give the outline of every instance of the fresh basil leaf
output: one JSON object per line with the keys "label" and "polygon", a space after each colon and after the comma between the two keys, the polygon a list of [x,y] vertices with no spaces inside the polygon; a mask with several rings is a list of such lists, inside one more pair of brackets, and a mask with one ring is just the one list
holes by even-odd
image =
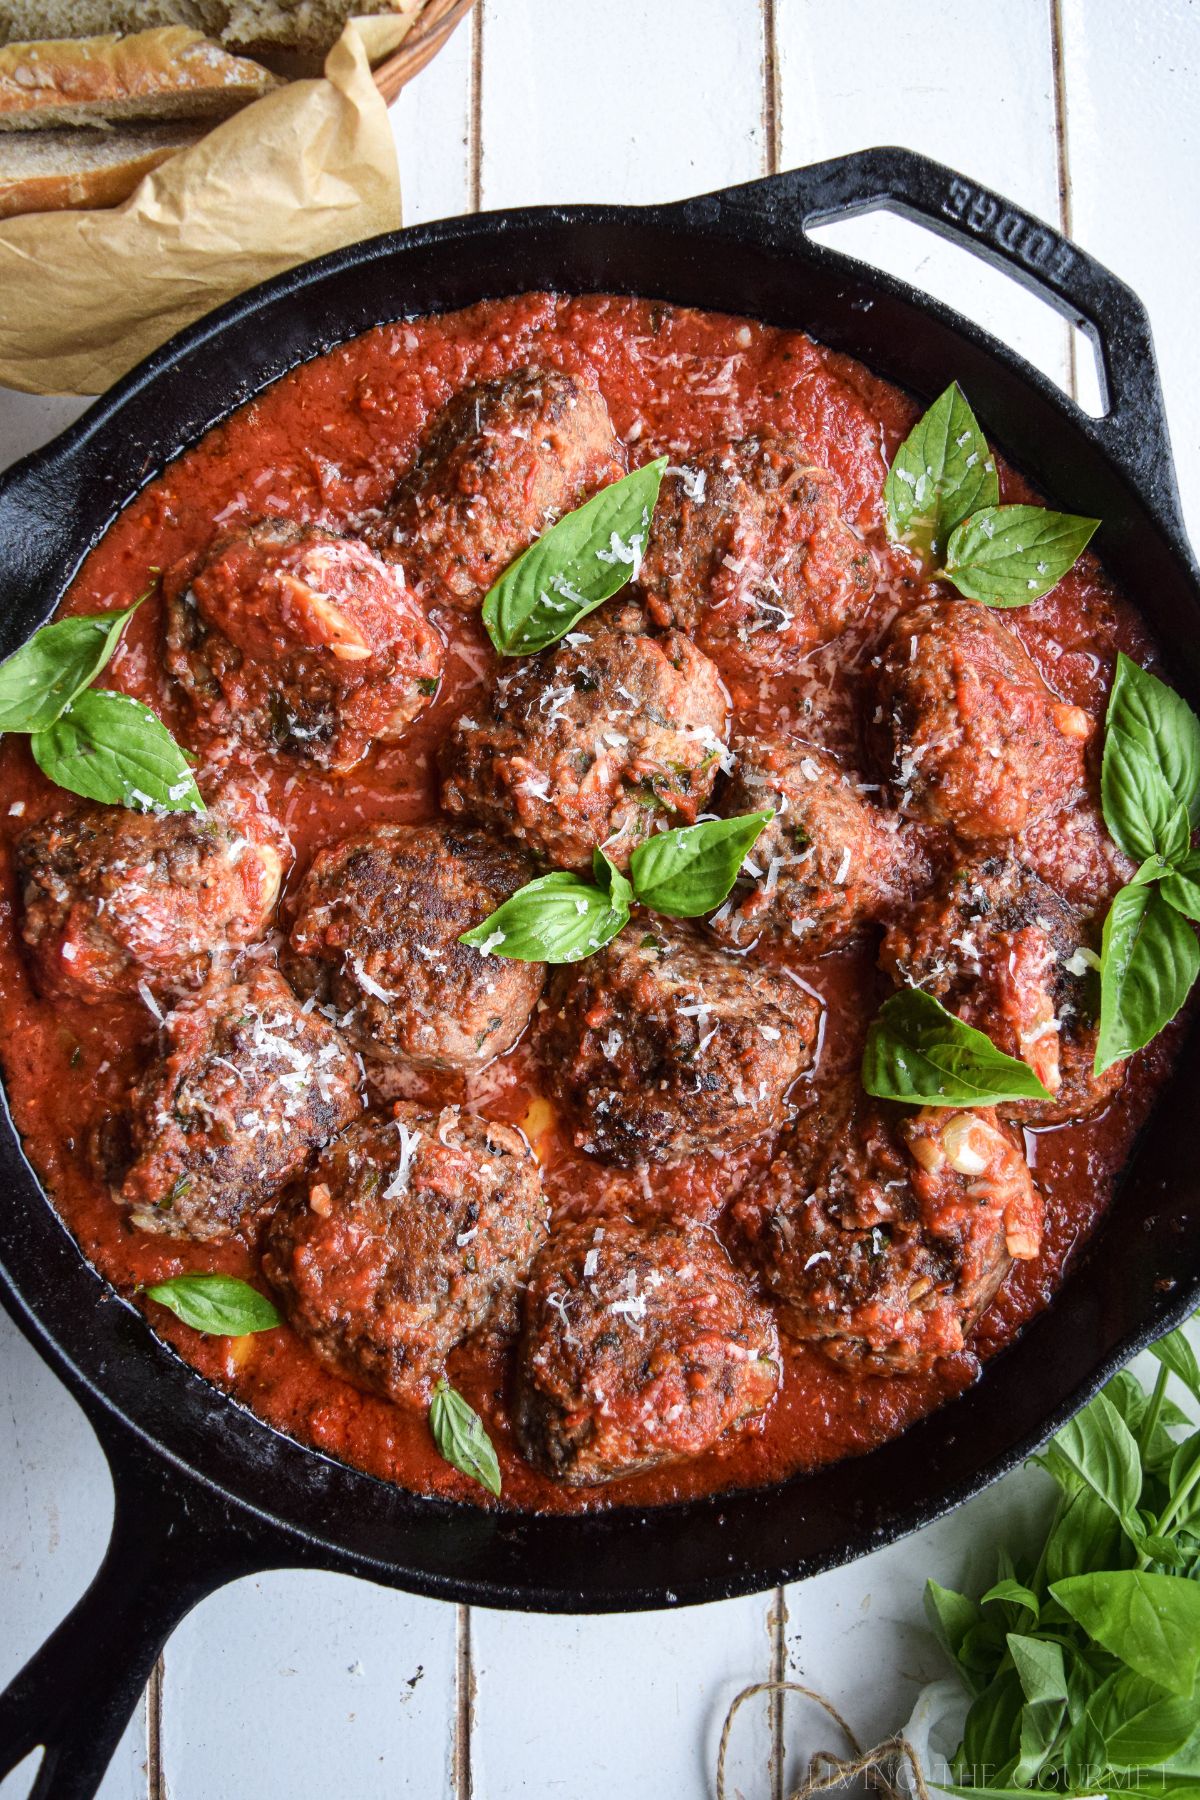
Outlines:
{"label": "fresh basil leaf", "polygon": [[1200,1697],[1165,1694],[1161,1686],[1129,1672],[1120,1673],[1110,1694],[1105,1733],[1107,1765],[1113,1770],[1123,1772],[1144,1767],[1160,1766],[1183,1747],[1200,1726]]}
{"label": "fresh basil leaf", "polygon": [[530,655],[557,641],[586,616],[636,576],[644,553],[652,515],[668,460],[663,456],[604,488],[578,508],[559,519],[506,569],[483,600],[482,619],[497,650],[507,656]]}
{"label": "fresh basil leaf", "polygon": [[212,1335],[239,1336],[273,1329],[282,1323],[273,1302],[244,1280],[226,1274],[182,1274],[144,1289],[147,1296],[175,1313],[182,1321],[200,1332]]}
{"label": "fresh basil leaf", "polygon": [[729,895],[745,857],[775,813],[771,809],[727,819],[716,819],[655,834],[633,852],[629,863],[634,896],[652,911],[678,918],[697,917],[717,909]]}
{"label": "fresh basil leaf", "polygon": [[1097,520],[1062,514],[1032,505],[985,506],[956,528],[950,536],[943,575],[967,598],[1002,607],[1026,605],[1050,592],[1075,563],[1099,525]]}
{"label": "fresh basil leaf", "polygon": [[897,451],[887,477],[884,492],[889,534],[932,564],[942,561],[950,531],[979,508],[996,506],[1000,498],[994,461],[973,413],[957,383],[952,383],[919,421]]}
{"label": "fresh basil leaf", "polygon": [[1125,852],[1139,862],[1155,853],[1178,861],[1188,855],[1191,828],[1200,818],[1200,722],[1179,694],[1124,654],[1119,653],[1107,710],[1102,772],[1102,798],[1105,821],[1112,836]]}
{"label": "fresh basil leaf", "polygon": [[1018,1764],[1013,1777],[1019,1786],[1028,1786],[1043,1766],[1063,1721],[1067,1700],[1067,1683],[1061,1644],[1053,1641],[1010,1632],[1006,1641],[1026,1700],[1021,1715]]}
{"label": "fresh basil leaf", "polygon": [[[1050,1535],[1045,1548],[1045,1578],[1051,1588],[1056,1581],[1083,1575],[1096,1568],[1115,1563],[1123,1549],[1123,1526],[1104,1502],[1088,1487],[1074,1493]],[[1053,1476],[1057,1476],[1056,1468],[1043,1462]],[[1072,1471],[1070,1477],[1073,1484],[1076,1479]],[[1043,1606],[1043,1624],[1046,1611]]]}
{"label": "fresh basil leaf", "polygon": [[608,889],[567,871],[554,871],[523,886],[480,925],[462,934],[459,941],[491,954],[522,961],[543,961],[557,965],[579,961],[603,947],[620,932],[629,919],[630,891],[626,878],[613,868],[613,881]]}
{"label": "fresh basil leaf", "polygon": [[[1001,1771],[1013,1767],[1019,1743],[1020,1721],[1026,1700],[1014,1667],[1005,1667],[973,1701],[964,1723],[962,1744],[957,1759],[957,1774],[986,1770],[994,1781]],[[983,1791],[972,1788],[976,1800]]]}
{"label": "fresh basil leaf", "polygon": [[1087,1573],[1053,1583],[1052,1596],[1093,1640],[1139,1674],[1176,1694],[1191,1694],[1200,1657],[1200,1583],[1181,1577],[1132,1569]]}
{"label": "fresh basil leaf", "polygon": [[969,1630],[979,1622],[980,1610],[977,1603],[959,1592],[945,1588],[932,1579],[927,1579],[924,1592],[924,1610],[931,1630],[949,1656],[958,1663],[964,1641]]}
{"label": "fresh basil leaf", "polygon": [[147,596],[143,594],[126,609],[95,615],[82,615],[63,619],[39,628],[32,637],[0,666],[0,733],[41,731],[55,723],[69,704],[89,685],[108,663],[124,628]]}
{"label": "fresh basil leaf", "polygon": [[1200,853],[1190,852],[1159,883],[1161,895],[1175,910],[1194,922],[1200,922]]}
{"label": "fresh basil leaf", "polygon": [[1196,1399],[1200,1401],[1200,1363],[1189,1340],[1181,1330],[1176,1329],[1150,1346],[1150,1354],[1180,1379]]}
{"label": "fresh basil leaf", "polygon": [[53,783],[88,799],[145,810],[202,811],[206,810],[185,755],[158,718],[140,702],[121,692],[89,688],[79,695],[52,726],[31,736],[30,747],[39,767]]}
{"label": "fresh basil leaf", "polygon": [[985,1605],[992,1603],[1006,1603],[1029,1611],[1036,1622],[1040,1609],[1040,1604],[1036,1595],[1030,1589],[1010,1577],[999,1581],[982,1596],[980,1604]]}
{"label": "fresh basil leaf", "polygon": [[429,1425],[439,1453],[445,1461],[498,1497],[501,1492],[501,1478],[495,1449],[478,1415],[465,1399],[441,1378],[435,1388],[429,1412]]}
{"label": "fresh basil leaf", "polygon": [[1048,1468],[1054,1459],[1067,1474],[1056,1477],[1067,1491],[1071,1480],[1090,1489],[1128,1529],[1136,1524],[1136,1511],[1142,1488],[1142,1467],[1137,1442],[1125,1421],[1110,1399],[1102,1391],[1055,1435],[1040,1461]]}
{"label": "fresh basil leaf", "polygon": [[887,999],[869,1028],[862,1063],[862,1084],[869,1094],[910,1104],[970,1107],[1008,1100],[1049,1098],[1030,1066],[997,1050],[986,1035],[958,1019],[928,993],[912,987]]}
{"label": "fresh basil leaf", "polygon": [[1193,926],[1165,900],[1155,885],[1137,880],[1118,891],[1105,920],[1101,949],[1101,1012],[1094,1066],[1097,1075],[1149,1043],[1173,1019],[1184,1003],[1200,969],[1200,947]]}

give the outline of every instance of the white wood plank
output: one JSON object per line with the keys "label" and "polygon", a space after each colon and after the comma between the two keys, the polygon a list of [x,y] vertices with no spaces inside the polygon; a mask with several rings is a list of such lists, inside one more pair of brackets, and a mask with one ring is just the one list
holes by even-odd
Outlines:
{"label": "white wood plank", "polygon": [[331,1796],[411,1795],[426,1800],[452,1795],[456,1641],[454,1607],[384,1590],[362,1582],[318,1572],[280,1571],[232,1584],[203,1603],[175,1632],[164,1655],[162,1769],[171,1800],[275,1800],[330,1800]]}
{"label": "white wood plank", "polygon": [[463,22],[432,62],[402,90],[389,112],[399,160],[404,224],[409,225],[466,212],[470,203],[470,169],[469,162],[472,22]]}
{"label": "white wood plank", "polygon": [[561,201],[609,200],[634,203],[676,198],[754,176],[762,172],[762,41],[757,0],[611,0],[597,6],[563,5],[561,0],[479,0],[483,6],[482,203],[488,208]]}
{"label": "white wood plank", "polygon": [[1194,544],[1200,542],[1200,363],[1195,354],[1195,296],[1200,283],[1200,60],[1200,9],[1190,0],[1160,0],[1152,8],[1125,8],[1062,0],[1063,83],[1072,228],[1079,242],[1131,284],[1149,310],[1155,335],[1182,496]]}
{"label": "white wood plank", "polygon": [[[102,1560],[112,1519],[112,1492],[105,1459],[85,1418],[67,1392],[7,1318],[0,1312],[0,1515],[0,1688],[7,1684],[81,1596]],[[143,1704],[119,1745],[100,1792],[100,1800],[143,1800],[147,1793],[145,1708]],[[28,1760],[0,1785],[0,1800],[16,1800],[28,1792],[36,1764]]]}
{"label": "white wood plank", "polygon": [[75,420],[88,404],[87,400],[71,397],[25,395],[0,388],[0,472],[21,457],[41,447]]}
{"label": "white wood plank", "polygon": [[[819,0],[777,0],[782,167],[794,166],[874,145],[901,144],[943,161],[1057,225],[1059,216],[1054,73],[1048,0],[1012,0],[1003,7],[958,0],[898,12],[892,0],[858,0],[849,30],[846,10]],[[897,274],[990,329],[1064,386],[1068,375],[1067,327],[1058,316],[1003,275],[910,222],[878,214],[819,230],[821,240]]]}
{"label": "white wood plank", "polygon": [[[770,1675],[772,1654],[771,1616],[773,1594],[678,1612],[594,1618],[533,1618],[473,1609],[471,1629],[476,1690],[471,1772],[473,1800],[511,1800],[531,1792],[573,1800],[604,1800],[652,1794],[679,1800],[708,1800],[720,1731],[728,1704],[741,1688]],[[768,1709],[764,1700],[743,1707],[728,1766],[730,1790],[748,1800],[767,1800],[771,1793]]]}

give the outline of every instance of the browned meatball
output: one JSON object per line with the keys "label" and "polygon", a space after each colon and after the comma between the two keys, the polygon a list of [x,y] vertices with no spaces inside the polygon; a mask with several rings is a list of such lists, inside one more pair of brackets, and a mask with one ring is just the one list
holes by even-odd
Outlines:
{"label": "browned meatball", "polygon": [[544,984],[545,965],[503,959],[458,942],[460,934],[479,924],[531,876],[531,864],[517,851],[468,828],[437,822],[421,826],[376,825],[319,852],[298,892],[290,939],[283,956],[284,969],[299,992],[332,1006],[350,1042],[374,1056],[424,1067],[473,1071],[511,1047],[524,1029]]}
{"label": "browned meatball", "polygon": [[588,377],[526,367],[499,379],[470,386],[455,396],[433,422],[415,465],[396,491],[387,552],[432,602],[443,601],[472,610],[508,565],[561,516],[625,472],[623,448],[616,437],[603,398]]}
{"label": "browned meatball", "polygon": [[749,438],[720,445],[665,476],[638,582],[657,623],[685,630],[710,654],[729,653],[745,665],[777,670],[790,667],[864,615],[873,599],[874,571],[870,552],[839,515],[834,481],[826,469],[814,465],[805,444],[795,437]]}
{"label": "browned meatball", "polygon": [[436,1114],[402,1103],[391,1118],[366,1118],[351,1126],[327,1151],[310,1177],[274,1216],[268,1230],[263,1266],[293,1325],[327,1366],[398,1403],[424,1408],[449,1351],[481,1327],[513,1328],[517,1290],[547,1232],[547,1210],[537,1165],[518,1131],[449,1107]]}
{"label": "browned meatball", "polygon": [[904,1111],[867,1098],[853,1076],[812,1092],[770,1166],[736,1200],[732,1210],[739,1252],[746,1255],[779,1307],[780,1324],[791,1336],[816,1344],[832,1361],[869,1373],[916,1372],[963,1348],[967,1335],[995,1293],[1013,1258],[1032,1259],[1040,1246],[1043,1206],[1026,1164],[1016,1128],[999,1123],[991,1109]]}
{"label": "browned meatball", "polygon": [[709,921],[717,936],[734,948],[746,949],[763,937],[789,942],[803,955],[819,956],[843,943],[867,922],[881,917],[928,883],[928,856],[915,831],[869,800],[858,782],[827,752],[797,740],[763,738],[734,742],[735,769],[721,792],[721,812],[731,816],[774,808],[775,816],[755,843],[728,901]]}
{"label": "browned meatball", "polygon": [[1002,1117],[1048,1123],[1086,1116],[1105,1103],[1122,1083],[1124,1064],[1115,1065],[1099,1076],[1092,1073],[1098,1033],[1099,988],[1094,968],[1101,923],[1062,899],[1032,871],[1011,858],[997,857],[953,870],[930,897],[889,928],[881,948],[881,965],[899,985],[922,987],[968,1023],[985,1032],[1000,1050],[1027,1062],[1054,1099],[1007,1102],[996,1108]]}
{"label": "browned meatball", "polygon": [[314,1152],[361,1111],[358,1061],[334,1028],[317,1013],[303,1010],[276,970],[259,966],[241,984],[211,986],[166,1017],[155,1057],[133,1092],[127,1130],[129,1159],[114,1196],[132,1211],[133,1223],[145,1231],[200,1240],[219,1240],[253,1226],[288,1182],[301,1173]]}
{"label": "browned meatball", "polygon": [[518,1357],[516,1427],[523,1453],[538,1469],[573,1486],[597,1483],[702,1454],[741,1429],[754,1426],[774,1397],[780,1376],[778,1339],[771,1311],[751,1297],[718,1241],[702,1231],[662,1226],[646,1228],[619,1219],[559,1227],[538,1257],[525,1296],[524,1327]]}
{"label": "browned meatball", "polygon": [[574,1142],[599,1158],[625,1165],[736,1148],[782,1125],[786,1090],[815,1053],[820,1017],[817,1002],[781,973],[748,964],[716,947],[697,928],[665,919],[640,917],[598,954],[554,973],[535,1026],[536,1042],[553,1092],[574,1121]]}
{"label": "browned meatball", "polygon": [[596,614],[557,648],[520,662],[498,679],[479,713],[461,718],[443,748],[442,805],[451,814],[467,814],[527,842],[531,849],[555,866],[591,872],[593,850],[602,843],[613,861],[625,869],[632,851],[657,829],[693,822],[709,797],[725,747],[728,701],[716,667],[680,632],[653,639],[642,634],[643,618],[638,608],[626,606]]}
{"label": "browned meatball", "polygon": [[201,986],[213,968],[238,947],[262,935],[278,895],[282,857],[260,821],[233,808],[205,813],[140,814],[120,807],[89,805],[32,826],[16,840],[14,854],[23,907],[21,931],[37,986],[43,994],[98,1003],[137,993],[140,987],[165,996]]}
{"label": "browned meatball", "polygon": [[950,827],[969,842],[1014,838],[1035,818],[1068,806],[1085,789],[1084,751],[1092,726],[1086,712],[1058,700],[1015,635],[986,607],[960,600],[928,601],[896,617],[885,640],[880,671],[881,735],[886,739],[898,804],[904,814]]}
{"label": "browned meatball", "polygon": [[346,770],[360,761],[375,740],[397,739],[435,694],[443,665],[444,643],[398,574],[361,543],[277,518],[220,538],[197,569],[192,558],[177,566],[166,578],[167,664],[189,697],[199,735],[213,742],[246,742],[282,750],[325,769]]}

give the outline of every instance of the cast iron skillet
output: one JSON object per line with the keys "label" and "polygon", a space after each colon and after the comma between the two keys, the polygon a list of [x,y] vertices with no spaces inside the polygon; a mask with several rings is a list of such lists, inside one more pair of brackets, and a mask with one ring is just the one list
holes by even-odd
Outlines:
{"label": "cast iron skillet", "polygon": [[[0,1299],[84,1407],[111,1462],[117,1504],[111,1546],[91,1589],[0,1699],[0,1775],[39,1744],[47,1746],[33,1793],[65,1800],[92,1795],[165,1637],[199,1599],[230,1578],[277,1565],[336,1569],[441,1598],[533,1611],[619,1611],[695,1603],[763,1589],[851,1559],[931,1521],[1018,1463],[1142,1345],[1186,1316],[1200,1292],[1200,1107],[1161,1102],[1108,1220],[1053,1302],[971,1390],[872,1455],[772,1489],[652,1511],[569,1518],[498,1515],[405,1494],[281,1436],[201,1380],[88,1267],[44,1198],[6,1114],[0,1125]],[[1200,692],[1200,577],[1184,535],[1147,318],[1133,293],[1083,253],[997,196],[913,153],[883,148],[669,206],[547,208],[450,220],[361,243],[260,287],[169,342],[46,450],[17,466],[0,488],[0,653],[7,653],[51,611],[78,565],[120,508],[184,446],[286,370],[377,323],[530,289],[624,292],[748,314],[808,331],[928,400],[959,377],[993,440],[1061,507],[1103,518],[1100,552],[1171,651],[1174,677],[1195,702]],[[900,283],[808,241],[804,226],[882,207],[919,218],[1010,273],[1088,331],[1103,357],[1109,412],[1095,422],[997,341]],[[1193,1032],[1173,1093],[1195,1093],[1200,1046]]]}

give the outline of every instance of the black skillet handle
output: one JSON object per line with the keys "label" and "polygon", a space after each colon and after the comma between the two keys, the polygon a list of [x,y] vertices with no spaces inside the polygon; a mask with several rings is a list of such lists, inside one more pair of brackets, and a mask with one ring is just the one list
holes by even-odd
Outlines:
{"label": "black skillet handle", "polygon": [[881,209],[916,219],[1003,270],[1085,331],[1100,353],[1108,413],[1098,421],[1081,414],[1081,422],[1124,470],[1166,524],[1183,536],[1183,525],[1149,320],[1138,296],[1101,264],[1050,227],[988,189],[919,154],[902,148],[876,148],[786,172],[741,190],[779,219],[802,228]]}
{"label": "black skillet handle", "polygon": [[251,1516],[238,1512],[160,1459],[152,1461],[128,1433],[117,1436],[93,1417],[111,1466],[115,1497],[114,1527],[104,1560],[86,1593],[0,1696],[0,1781],[39,1745],[45,1750],[28,1800],[92,1800],[170,1633],[198,1601],[231,1579],[272,1565]]}

